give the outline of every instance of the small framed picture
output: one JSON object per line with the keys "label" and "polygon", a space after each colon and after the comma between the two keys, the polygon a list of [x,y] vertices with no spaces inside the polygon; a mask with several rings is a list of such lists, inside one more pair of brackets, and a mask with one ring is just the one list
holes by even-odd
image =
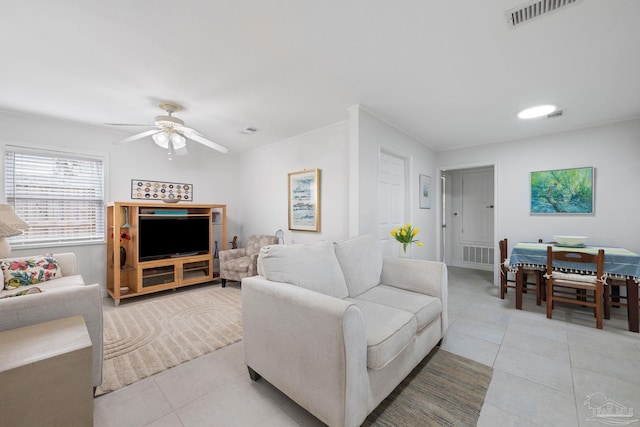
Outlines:
{"label": "small framed picture", "polygon": [[320,169],[313,169],[288,174],[288,228],[292,230],[320,232]]}
{"label": "small framed picture", "polygon": [[420,174],[419,177],[419,207],[422,209],[431,209],[431,177],[426,175]]}

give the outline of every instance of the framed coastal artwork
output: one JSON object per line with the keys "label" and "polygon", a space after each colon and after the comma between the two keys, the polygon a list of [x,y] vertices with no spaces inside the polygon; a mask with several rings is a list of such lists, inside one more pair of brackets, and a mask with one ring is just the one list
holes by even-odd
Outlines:
{"label": "framed coastal artwork", "polygon": [[585,215],[594,214],[594,167],[581,167],[576,168],[548,170],[531,172],[530,177],[530,214],[553,214]]}
{"label": "framed coastal artwork", "polygon": [[288,175],[288,230],[320,232],[320,169],[313,169],[290,173]]}
{"label": "framed coastal artwork", "polygon": [[431,209],[431,177],[426,175],[420,174],[419,177],[419,207],[422,209]]}

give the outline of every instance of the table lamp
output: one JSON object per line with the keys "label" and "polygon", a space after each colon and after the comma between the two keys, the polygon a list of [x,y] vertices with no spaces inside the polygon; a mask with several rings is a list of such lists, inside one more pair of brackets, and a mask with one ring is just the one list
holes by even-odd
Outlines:
{"label": "table lamp", "polygon": [[29,225],[21,219],[17,215],[9,204],[0,204],[0,258],[8,258],[11,252],[11,248],[9,244],[6,240],[6,237],[15,236],[21,234],[23,230],[28,229]]}

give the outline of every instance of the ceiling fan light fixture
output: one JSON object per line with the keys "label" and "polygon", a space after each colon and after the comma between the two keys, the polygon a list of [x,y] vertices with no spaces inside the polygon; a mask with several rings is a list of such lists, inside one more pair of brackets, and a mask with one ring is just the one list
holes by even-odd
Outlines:
{"label": "ceiling fan light fixture", "polygon": [[517,114],[520,119],[528,119],[537,118],[541,117],[546,116],[554,112],[558,108],[554,105],[549,104],[547,105],[541,105],[527,108],[520,111]]}
{"label": "ceiling fan light fixture", "polygon": [[169,138],[166,132],[160,132],[153,135],[152,134],[152,138],[157,145],[163,148],[168,148],[168,144]]}
{"label": "ceiling fan light fixture", "polygon": [[185,146],[186,144],[186,139],[181,135],[177,133],[173,133],[170,137],[172,143],[175,149],[179,149]]}
{"label": "ceiling fan light fixture", "polygon": [[173,148],[177,150],[184,148],[186,145],[186,139],[181,135],[174,131],[168,131],[166,130],[152,135],[152,138],[157,145],[165,149],[169,149],[169,142],[172,142]]}

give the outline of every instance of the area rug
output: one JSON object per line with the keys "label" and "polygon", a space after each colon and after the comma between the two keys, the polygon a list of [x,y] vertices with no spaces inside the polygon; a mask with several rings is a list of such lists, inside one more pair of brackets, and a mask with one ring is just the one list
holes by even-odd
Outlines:
{"label": "area rug", "polygon": [[436,347],[366,419],[363,426],[422,426],[476,426],[488,387],[491,380],[493,368],[440,349]]}
{"label": "area rug", "polygon": [[96,395],[107,393],[135,382],[238,341],[242,338],[241,307],[240,289],[236,287],[221,287],[216,285],[195,289],[184,289],[168,295],[154,295],[151,299],[141,302],[128,301],[113,309],[104,311],[104,360],[102,385],[96,390]]}

